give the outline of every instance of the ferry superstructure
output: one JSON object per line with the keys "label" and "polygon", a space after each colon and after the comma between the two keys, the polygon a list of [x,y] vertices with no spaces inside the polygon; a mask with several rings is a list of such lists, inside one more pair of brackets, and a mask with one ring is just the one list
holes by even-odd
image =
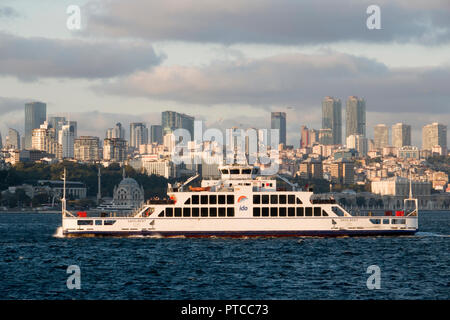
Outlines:
{"label": "ferry superstructure", "polygon": [[62,218],[62,231],[64,236],[131,236],[135,235],[171,237],[204,237],[215,236],[219,237],[274,236],[367,236],[390,235],[411,235],[418,231],[418,200],[411,197],[405,200],[405,208],[408,201],[414,205],[409,211],[399,211],[396,216],[381,216],[353,215],[342,207],[334,199],[311,200],[313,192],[296,190],[296,186],[281,177],[292,187],[293,191],[283,191],[277,187],[276,179],[259,175],[259,167],[237,164],[220,167],[221,178],[217,180],[203,180],[199,188],[186,187],[196,176],[189,179],[183,184],[175,186],[168,185],[168,200],[149,200],[139,209],[127,216],[117,216],[113,213],[99,216],[81,216],[66,210],[65,197],[63,195]]}

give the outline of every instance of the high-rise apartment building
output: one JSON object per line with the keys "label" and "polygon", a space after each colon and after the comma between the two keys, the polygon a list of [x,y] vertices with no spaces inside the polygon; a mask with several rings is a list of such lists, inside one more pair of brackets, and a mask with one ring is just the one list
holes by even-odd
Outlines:
{"label": "high-rise apartment building", "polygon": [[443,150],[443,154],[446,154],[447,150],[447,126],[436,122],[431,124],[425,125],[422,130],[422,150],[432,150],[432,148],[436,146],[440,146]]}
{"label": "high-rise apartment building", "polygon": [[55,129],[50,127],[46,120],[38,129],[33,129],[32,134],[32,142],[31,149],[36,150],[44,151],[48,153],[53,155],[59,159],[62,157],[62,150],[61,146],[56,139],[56,134]]}
{"label": "high-rise apartment building", "polygon": [[322,129],[331,129],[332,133],[332,141],[330,144],[338,145],[336,144],[342,144],[342,109],[341,100],[332,97],[326,96],[322,102]]}
{"label": "high-rise apartment building", "polygon": [[300,144],[300,148],[305,148],[309,146],[310,144],[309,130],[306,126],[302,125],[300,131],[301,137]]}
{"label": "high-rise apartment building", "polygon": [[389,128],[384,124],[379,124],[374,127],[374,144],[375,148],[380,149],[381,149],[389,145]]}
{"label": "high-rise apartment building", "polygon": [[410,146],[411,144],[411,127],[412,126],[401,123],[397,123],[392,126],[392,145],[397,148],[399,148],[405,146]]}
{"label": "high-rise apartment building", "polygon": [[286,113],[284,112],[272,112],[271,115],[271,129],[278,129],[279,131],[279,143],[284,145],[285,147],[286,145]]}
{"label": "high-rise apartment building", "polygon": [[109,139],[125,139],[125,131],[121,123],[116,123],[115,127],[113,128],[108,128],[106,132],[106,138]]}
{"label": "high-rise apartment building", "polygon": [[132,147],[138,149],[141,144],[147,144],[148,142],[148,130],[145,124],[140,122],[136,123],[130,123],[130,138],[129,143],[130,147]]}
{"label": "high-rise apartment building", "polygon": [[100,160],[99,153],[99,138],[91,136],[81,136],[75,140],[74,145],[74,159],[81,161],[95,161]]}
{"label": "high-rise apartment building", "polygon": [[151,125],[150,130],[150,143],[164,144],[163,143],[163,129],[161,125]]}
{"label": "high-rise apartment building", "polygon": [[126,160],[127,148],[127,141],[123,139],[119,138],[106,138],[105,140],[104,138],[103,153],[103,158],[105,161],[118,162],[122,162]]}
{"label": "high-rise apartment building", "polygon": [[347,101],[346,110],[346,137],[357,134],[361,135],[366,136],[366,104],[364,100],[359,98],[355,96],[350,96]]}
{"label": "high-rise apartment building", "polygon": [[32,149],[32,134],[34,129],[40,128],[40,125],[43,124],[46,119],[46,104],[41,102],[31,102],[25,104],[25,142],[24,149]]}
{"label": "high-rise apartment building", "polygon": [[62,154],[62,158],[74,158],[74,144],[75,136],[74,127],[69,124],[64,124],[66,125],[62,125],[60,131],[59,129],[58,137],[58,141],[61,146]]}
{"label": "high-rise apartment building", "polygon": [[195,118],[187,115],[172,111],[163,111],[162,114],[162,122],[163,136],[172,133],[177,129],[185,129],[189,132],[191,136],[191,140],[195,139],[194,138],[194,122]]}
{"label": "high-rise apartment building", "polygon": [[20,150],[21,145],[20,144],[20,135],[18,131],[14,129],[10,128],[9,128],[8,132],[8,136],[6,138],[6,143],[5,147],[8,149],[13,149]]}

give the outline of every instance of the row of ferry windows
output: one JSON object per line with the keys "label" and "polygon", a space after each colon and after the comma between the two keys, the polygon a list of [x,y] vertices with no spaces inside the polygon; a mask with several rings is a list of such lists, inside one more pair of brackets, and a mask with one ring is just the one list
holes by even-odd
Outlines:
{"label": "row of ferry windows", "polygon": [[256,194],[254,195],[253,196],[253,204],[302,204],[302,201],[294,195],[277,194],[271,195],[264,195]]}
{"label": "row of ferry windows", "polygon": [[[253,197],[253,204],[302,204],[302,201],[294,195],[278,194],[271,195],[267,195],[255,194]],[[185,204],[233,204],[235,200],[233,195],[194,195],[185,201]]]}
{"label": "row of ferry windows", "polygon": [[272,207],[271,208],[267,207],[253,207],[253,216],[258,217],[262,216],[265,217],[271,216],[269,217],[299,216],[329,216],[326,212],[319,207]]}
{"label": "row of ferry windows", "polygon": [[193,195],[192,198],[187,199],[184,204],[234,204],[234,195]]}
{"label": "row of ferry windows", "polygon": [[220,208],[213,207],[207,208],[209,207],[204,207],[200,208],[196,207],[191,208],[187,207],[182,208],[167,208],[159,214],[159,217],[218,217],[234,217],[234,207],[218,207]]}

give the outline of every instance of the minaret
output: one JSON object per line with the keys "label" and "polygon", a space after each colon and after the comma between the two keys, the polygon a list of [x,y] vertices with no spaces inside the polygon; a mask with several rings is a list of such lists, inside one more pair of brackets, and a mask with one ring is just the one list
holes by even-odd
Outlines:
{"label": "minaret", "polygon": [[97,199],[97,203],[99,206],[101,199],[101,173],[100,166],[98,166],[98,190]]}

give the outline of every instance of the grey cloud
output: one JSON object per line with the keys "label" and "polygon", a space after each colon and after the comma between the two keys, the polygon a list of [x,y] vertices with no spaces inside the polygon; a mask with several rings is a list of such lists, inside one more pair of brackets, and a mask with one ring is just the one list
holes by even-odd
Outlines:
{"label": "grey cloud", "polygon": [[3,122],[4,121],[6,120],[6,115],[10,113],[19,111],[23,111],[24,107],[24,105],[28,100],[21,99],[17,98],[14,98],[0,97],[0,116]]}
{"label": "grey cloud", "polygon": [[159,64],[164,57],[156,54],[151,45],[116,41],[100,41],[94,42],[83,40],[61,40],[41,38],[24,38],[0,32],[0,75],[14,76],[26,80],[49,77],[68,78],[105,78],[129,74],[139,69],[146,68]]}
{"label": "grey cloud", "polygon": [[447,86],[450,81],[450,66],[423,68],[410,68],[394,69],[376,61],[361,57],[332,52],[315,55],[297,54],[285,54],[262,59],[244,60],[211,64],[205,67],[159,66],[148,72],[140,72],[116,81],[111,81],[101,86],[96,86],[95,90],[121,95],[142,96],[154,99],[176,101],[189,104],[212,105],[226,104],[262,106],[267,110],[275,106],[290,106],[299,111],[307,111],[311,105],[320,107],[322,97],[329,95],[339,97],[345,101],[347,96],[356,95],[363,97],[367,100],[368,111],[385,112],[413,112],[450,113],[450,93]]}
{"label": "grey cloud", "polygon": [[367,30],[366,23],[368,6],[374,4],[372,0],[347,0],[343,1],[327,0],[318,2],[314,0],[263,0],[253,1],[231,0],[180,0],[152,1],[130,0],[126,1],[112,0],[107,2],[91,1],[84,9],[88,16],[88,27],[85,34],[98,34],[112,36],[137,37],[154,40],[172,40],[221,43],[312,44],[343,41],[378,42],[412,42],[434,44],[450,41],[450,3],[444,0],[416,1],[394,0],[379,0],[375,2],[381,7],[381,30]]}

